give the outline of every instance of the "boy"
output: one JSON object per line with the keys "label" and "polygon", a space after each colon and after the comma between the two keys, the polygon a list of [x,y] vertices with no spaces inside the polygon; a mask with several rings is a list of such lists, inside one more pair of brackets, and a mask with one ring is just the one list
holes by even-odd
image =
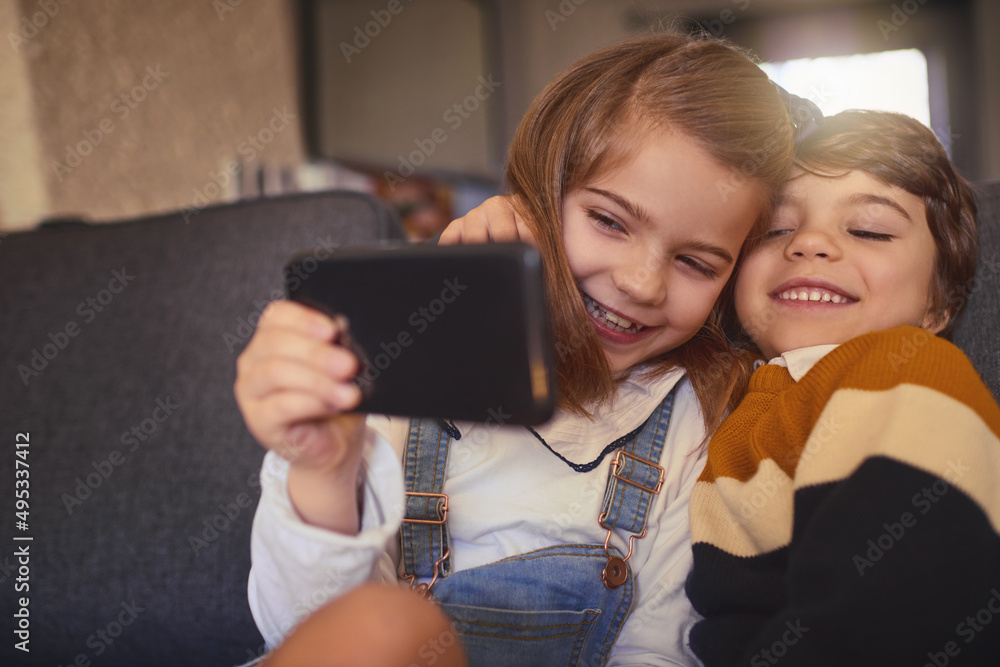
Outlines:
{"label": "boy", "polygon": [[1000,472],[1000,409],[963,353],[942,338],[949,336],[968,295],[977,253],[974,196],[930,131],[909,117],[883,112],[845,112],[831,118],[799,146],[797,162],[767,234],[750,247],[739,270],[734,297],[736,314],[753,343],[771,362],[754,371],[747,395],[710,440],[706,467],[693,493],[690,510],[695,563],[686,590],[703,618],[691,631],[690,648],[707,665],[895,665],[997,664],[1000,646],[1000,493],[994,489]]}

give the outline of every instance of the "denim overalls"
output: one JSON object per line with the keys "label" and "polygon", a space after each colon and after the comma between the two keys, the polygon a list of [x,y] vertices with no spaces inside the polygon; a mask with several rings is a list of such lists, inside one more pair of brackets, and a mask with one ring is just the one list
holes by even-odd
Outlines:
{"label": "denim overalls", "polygon": [[[570,544],[548,547],[456,573],[451,573],[447,516],[447,497],[442,491],[447,470],[451,429],[434,419],[411,420],[403,460],[407,498],[406,517],[400,531],[402,576],[415,588],[439,602],[461,637],[471,665],[604,665],[633,603],[634,583],[627,562],[633,540],[645,535],[646,512],[663,483],[663,469],[658,465],[670,419],[676,386],[617,454],[606,489],[600,524],[609,531],[604,544]],[[615,528],[629,533],[629,553],[624,556],[608,542]]]}

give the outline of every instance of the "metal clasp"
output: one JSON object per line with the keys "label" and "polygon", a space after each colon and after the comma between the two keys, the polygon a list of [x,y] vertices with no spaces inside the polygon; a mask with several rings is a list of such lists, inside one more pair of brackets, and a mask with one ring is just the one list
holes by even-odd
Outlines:
{"label": "metal clasp", "polygon": [[[604,526],[603,522],[606,517],[606,512],[602,512],[599,518],[599,525],[607,530],[607,533],[604,545],[606,554],[610,559],[612,556],[609,550],[609,543],[613,530]],[[644,525],[643,528],[642,533],[637,535],[633,534],[629,536],[628,549],[628,553],[622,560],[627,562],[632,553],[634,540],[643,538],[646,534],[646,528]]]}
{"label": "metal clasp", "polygon": [[[636,456],[622,449],[617,451],[615,458],[612,465],[612,473],[615,478],[639,488],[654,495],[659,493],[662,488],[664,480],[664,469],[659,465]],[[648,487],[620,475],[621,470],[624,466],[624,457],[627,457],[651,467],[657,471],[658,475],[658,479],[655,488]]]}
{"label": "metal clasp", "polygon": [[[642,539],[646,533],[645,525],[641,534],[629,536],[628,552],[624,558],[612,555],[609,548],[609,544],[613,529],[608,528],[604,546],[605,553],[608,560],[601,574],[601,580],[609,590],[615,590],[627,581],[629,572],[627,562],[630,558],[633,550],[633,543],[635,539]],[[607,514],[602,512],[599,518],[599,524],[603,527],[603,521]]]}
{"label": "metal clasp", "polygon": [[[448,558],[450,554],[450,549],[445,551],[444,555],[434,563],[434,573],[432,578],[429,582],[417,584],[417,576],[404,573],[400,576],[404,581],[408,581],[410,590],[419,595],[424,599],[431,599],[431,594],[430,590],[439,577],[440,567],[444,560]],[[440,495],[438,494],[428,494],[431,495]]]}
{"label": "metal clasp", "polygon": [[438,493],[405,492],[407,496],[435,498],[443,500],[443,504],[437,508],[440,511],[441,519],[413,519],[404,517],[403,522],[410,523],[441,525],[446,523],[448,512],[448,494]]}

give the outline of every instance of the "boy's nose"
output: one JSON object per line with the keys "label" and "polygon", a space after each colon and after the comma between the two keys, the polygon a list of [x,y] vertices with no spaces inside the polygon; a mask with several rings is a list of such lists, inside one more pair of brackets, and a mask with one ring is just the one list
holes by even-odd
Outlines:
{"label": "boy's nose", "polygon": [[828,234],[819,230],[800,230],[794,233],[786,246],[785,253],[787,259],[810,259],[814,258],[837,259],[841,258],[841,251],[835,240]]}

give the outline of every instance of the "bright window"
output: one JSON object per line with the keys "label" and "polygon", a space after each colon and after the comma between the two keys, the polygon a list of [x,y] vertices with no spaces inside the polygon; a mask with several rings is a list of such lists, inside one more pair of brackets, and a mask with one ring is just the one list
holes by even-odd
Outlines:
{"label": "bright window", "polygon": [[818,105],[825,115],[832,115],[845,109],[871,109],[900,112],[913,117],[930,127],[927,60],[918,48],[847,56],[798,59],[777,63],[766,63],[761,66],[775,82],[792,93],[811,100]]}

